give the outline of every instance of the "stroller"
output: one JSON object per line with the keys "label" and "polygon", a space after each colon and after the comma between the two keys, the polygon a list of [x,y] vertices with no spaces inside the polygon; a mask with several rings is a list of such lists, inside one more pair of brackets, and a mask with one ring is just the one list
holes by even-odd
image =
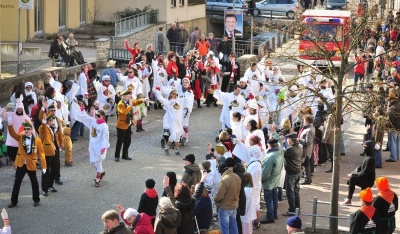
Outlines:
{"label": "stroller", "polygon": [[[161,142],[161,147],[164,148],[168,141],[170,134],[170,130],[168,129],[163,129],[162,137]],[[185,146],[186,142],[183,141],[183,137],[181,136],[179,141],[180,145]],[[175,149],[175,144],[172,144],[173,149]]]}

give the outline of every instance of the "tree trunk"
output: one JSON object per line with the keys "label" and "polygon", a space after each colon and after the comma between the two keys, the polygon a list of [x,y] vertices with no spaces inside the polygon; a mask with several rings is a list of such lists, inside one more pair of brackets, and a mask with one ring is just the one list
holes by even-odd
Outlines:
{"label": "tree trunk", "polygon": [[[338,199],[339,195],[340,161],[340,149],[341,127],[342,111],[343,101],[343,97],[342,85],[344,76],[341,71],[338,75],[338,86],[336,90],[336,97],[335,101],[336,105],[336,109],[334,113],[335,122],[334,139],[333,165],[331,196],[330,200],[331,206],[330,215],[338,217],[338,206],[339,204]],[[338,218],[330,218],[330,233],[334,234],[338,232]]]}

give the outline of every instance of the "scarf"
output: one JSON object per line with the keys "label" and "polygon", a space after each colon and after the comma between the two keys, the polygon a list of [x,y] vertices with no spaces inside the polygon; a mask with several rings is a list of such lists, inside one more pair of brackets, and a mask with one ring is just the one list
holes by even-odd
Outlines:
{"label": "scarf", "polygon": [[391,204],[394,198],[394,192],[392,190],[388,189],[384,191],[380,191],[378,194],[378,196],[382,197],[384,200],[390,204]]}
{"label": "scarf", "polygon": [[106,123],[105,119],[101,118],[103,119],[97,119],[96,122],[98,124]]}
{"label": "scarf", "polygon": [[360,209],[367,217],[370,221],[371,220],[375,212],[375,208],[372,205],[368,206],[367,205],[363,205]]}
{"label": "scarf", "polygon": [[31,143],[29,149],[26,144],[26,139],[28,138],[25,134],[22,138],[22,143],[25,150],[27,154],[30,154],[34,152],[35,146],[35,142],[34,137],[32,134],[30,138],[31,139]]}

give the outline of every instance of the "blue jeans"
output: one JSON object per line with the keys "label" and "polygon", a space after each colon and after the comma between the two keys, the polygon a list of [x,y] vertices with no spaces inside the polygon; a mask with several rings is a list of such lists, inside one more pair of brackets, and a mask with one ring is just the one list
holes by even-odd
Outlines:
{"label": "blue jeans", "polygon": [[301,173],[294,175],[290,175],[286,174],[285,182],[286,184],[286,194],[288,201],[289,207],[288,211],[291,212],[295,212],[295,208],[300,208],[300,197],[299,193],[300,189],[300,181]]}
{"label": "blue jeans", "polygon": [[396,161],[400,159],[400,133],[393,132],[389,132],[388,135],[388,140],[390,152],[390,159]]}
{"label": "blue jeans", "polygon": [[219,207],[218,210],[219,225],[221,230],[221,233],[224,234],[238,234],[238,229],[236,219],[236,213],[237,213],[236,209],[230,210],[226,210]]}
{"label": "blue jeans", "polygon": [[221,61],[225,63],[221,63],[223,64],[222,67],[222,72],[225,72],[226,71],[226,67],[225,62],[227,62],[228,60],[228,54],[223,54],[223,61]]}
{"label": "blue jeans", "polygon": [[354,73],[354,84],[357,84],[360,79],[361,82],[362,78],[363,80],[364,74]]}
{"label": "blue jeans", "polygon": [[381,150],[375,150],[374,148],[375,154],[375,167],[377,167],[381,168],[382,166],[382,154]]}
{"label": "blue jeans", "polygon": [[267,210],[266,215],[266,220],[274,220],[276,216],[277,218],[278,199],[278,192],[277,188],[273,188],[272,190],[268,190],[264,189],[264,197],[266,205]]}
{"label": "blue jeans", "polygon": [[341,154],[345,154],[345,150],[344,137],[344,131],[341,131],[340,146],[340,152]]}
{"label": "blue jeans", "polygon": [[79,132],[81,136],[82,134],[83,136],[84,130],[84,124],[78,121],[75,121],[75,122],[72,127],[71,130],[70,138],[73,139],[75,139],[78,135]]}
{"label": "blue jeans", "polygon": [[277,187],[278,201],[283,201],[283,191],[282,187]]}

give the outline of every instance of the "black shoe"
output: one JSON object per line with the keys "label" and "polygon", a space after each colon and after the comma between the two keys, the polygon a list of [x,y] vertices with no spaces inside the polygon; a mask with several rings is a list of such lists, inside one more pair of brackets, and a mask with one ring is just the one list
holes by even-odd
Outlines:
{"label": "black shoe", "polygon": [[115,161],[118,162],[121,160],[119,158],[115,158]]}
{"label": "black shoe", "polygon": [[217,107],[218,107],[217,103],[214,103],[214,106]]}
{"label": "black shoe", "polygon": [[46,191],[42,191],[42,195],[46,197],[48,196],[48,192]]}
{"label": "black shoe", "polygon": [[300,184],[302,185],[308,185],[312,184],[312,181],[305,181]]}
{"label": "black shoe", "polygon": [[59,179],[54,182],[59,185],[63,185],[63,182]]}
{"label": "black shoe", "polygon": [[388,162],[395,162],[397,161],[390,159],[388,159],[384,161]]}
{"label": "black shoe", "polygon": [[263,219],[265,220],[261,220],[260,223],[263,224],[273,223],[276,221],[272,219],[271,220]]}
{"label": "black shoe", "polygon": [[198,105],[198,108],[202,108],[202,106],[200,105]]}
{"label": "black shoe", "polygon": [[49,188],[51,192],[57,192],[57,188],[56,190],[53,186]]}
{"label": "black shoe", "polygon": [[344,156],[345,156],[345,153],[342,153],[339,155]]}
{"label": "black shoe", "polygon": [[79,139],[75,138],[70,140],[72,141],[73,142],[74,142],[78,140]]}
{"label": "black shoe", "polygon": [[210,105],[208,104],[205,106],[210,107]]}
{"label": "black shoe", "polygon": [[162,104],[160,103],[158,103],[158,109],[162,109]]}
{"label": "black shoe", "polygon": [[8,208],[12,208],[17,206],[17,204],[11,203],[8,205]]}
{"label": "black shoe", "polygon": [[157,103],[154,103],[154,109],[158,110],[156,109],[158,109]]}
{"label": "black shoe", "polygon": [[332,173],[332,169],[328,169],[330,170],[324,171],[327,173]]}
{"label": "black shoe", "polygon": [[258,222],[254,222],[253,225],[253,229],[256,229],[261,227],[260,222],[256,223]]}
{"label": "black shoe", "polygon": [[40,202],[38,200],[36,203],[35,201],[33,206],[35,207],[39,206]]}
{"label": "black shoe", "polygon": [[147,110],[150,111],[150,106],[147,106]]}
{"label": "black shoe", "polygon": [[100,180],[102,180],[106,173],[105,172],[104,170],[101,174]]}
{"label": "black shoe", "polygon": [[127,160],[132,160],[132,158],[131,158],[127,156],[128,157],[122,157],[122,159]]}

